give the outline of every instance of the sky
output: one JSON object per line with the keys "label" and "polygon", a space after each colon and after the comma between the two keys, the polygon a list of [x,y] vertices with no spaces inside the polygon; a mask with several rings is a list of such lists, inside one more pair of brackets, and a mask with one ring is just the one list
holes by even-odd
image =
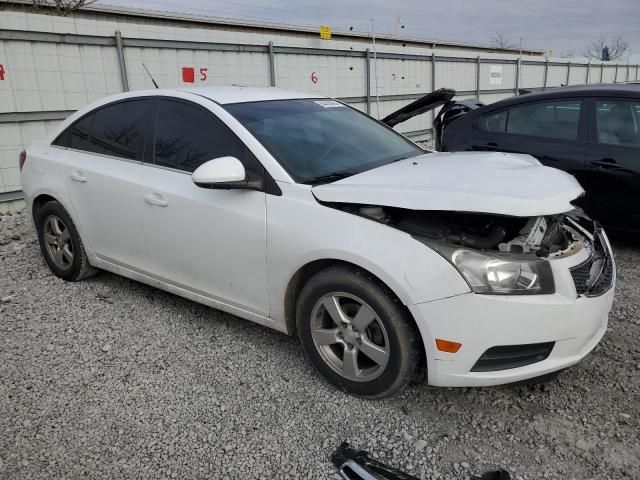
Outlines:
{"label": "sky", "polygon": [[99,3],[153,9],[175,11],[199,15],[256,20],[311,26],[328,25],[337,30],[353,28],[358,31],[371,31],[371,18],[377,33],[395,34],[397,25],[405,25],[397,31],[402,35],[427,39],[490,44],[496,32],[500,32],[513,44],[550,51],[555,58],[571,51],[577,57],[592,40],[602,35],[609,37],[616,35],[622,36],[630,45],[631,62],[640,62],[640,0],[379,0],[189,0],[181,2],[174,0],[99,0]]}

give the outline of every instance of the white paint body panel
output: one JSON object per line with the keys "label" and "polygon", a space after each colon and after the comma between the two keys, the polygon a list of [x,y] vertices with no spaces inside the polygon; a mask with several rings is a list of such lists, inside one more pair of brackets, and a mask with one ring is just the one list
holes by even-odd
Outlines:
{"label": "white paint body panel", "polygon": [[[187,173],[144,165],[142,169],[141,188],[142,199],[138,201],[141,214],[146,248],[149,259],[147,273],[157,278],[169,280],[173,283],[222,302],[245,309],[263,316],[268,316],[265,240],[266,219],[265,202],[265,193],[247,190],[217,190],[197,187]],[[144,198],[150,194],[167,203],[163,206],[151,204]]]}
{"label": "white paint body panel", "polygon": [[[541,166],[530,157],[495,154],[432,155],[394,163],[321,188],[295,183],[264,147],[240,124],[220,106],[200,95],[184,91],[154,90],[102,99],[72,116],[45,141],[34,143],[28,150],[22,180],[28,209],[39,195],[48,195],[58,200],[71,214],[93,265],[287,333],[285,298],[288,284],[299,269],[316,260],[339,260],[364,268],[385,283],[411,312],[423,339],[431,384],[452,386],[491,385],[529,378],[572,365],[589,352],[604,333],[614,291],[598,297],[577,299],[568,268],[585,260],[578,254],[551,262],[557,290],[553,295],[495,296],[473,294],[459,272],[443,257],[408,234],[380,223],[320,204],[317,199],[423,209],[480,211],[522,216],[564,212],[570,208],[569,201],[581,193],[580,187],[567,174]],[[63,129],[89,109],[123,98],[154,95],[178,97],[202,105],[220,118],[247,145],[277,183],[282,195],[246,190],[216,190],[196,187],[189,173],[103,156],[95,156],[48,145]],[[468,371],[481,353],[492,346],[534,342],[553,341],[558,343],[549,359],[526,367],[490,373],[472,373]],[[456,339],[464,344],[459,354],[444,354],[435,350],[434,338]],[[246,101],[251,100],[251,89],[239,89]],[[293,93],[270,93],[290,98]]]}
{"label": "white paint body panel", "polygon": [[199,184],[212,184],[226,182],[237,182],[244,181],[246,177],[246,173],[243,165],[237,158],[231,157],[221,157],[219,158],[210,160],[196,169],[191,176],[194,183]]}
{"label": "white paint body panel", "polygon": [[462,152],[458,153],[433,153],[400,161],[367,171],[330,184],[321,185],[313,188],[314,195],[321,201],[378,205],[420,210],[479,212],[518,216],[537,216],[555,214],[574,209],[570,202],[585,193],[575,178],[565,172],[544,166],[531,156],[490,152]]}

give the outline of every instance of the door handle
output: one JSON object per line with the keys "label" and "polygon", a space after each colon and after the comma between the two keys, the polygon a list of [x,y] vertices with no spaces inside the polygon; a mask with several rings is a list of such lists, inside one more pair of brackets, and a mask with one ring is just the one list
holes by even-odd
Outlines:
{"label": "door handle", "polygon": [[614,159],[608,158],[604,158],[606,159],[590,161],[591,165],[597,166],[604,169],[618,169],[622,168]]}
{"label": "door handle", "polygon": [[152,205],[163,207],[166,207],[169,203],[163,199],[162,196],[156,193],[150,193],[152,194],[147,194],[143,196],[146,202]]}
{"label": "door handle", "polygon": [[75,171],[70,174],[70,178],[74,181],[81,183],[83,183],[87,181],[87,179],[82,173],[78,171]]}

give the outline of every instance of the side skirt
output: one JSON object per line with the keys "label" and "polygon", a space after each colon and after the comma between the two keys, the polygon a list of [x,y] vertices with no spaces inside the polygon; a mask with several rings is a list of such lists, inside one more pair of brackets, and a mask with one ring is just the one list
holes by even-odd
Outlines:
{"label": "side skirt", "polygon": [[282,322],[277,322],[272,319],[220,301],[180,286],[175,285],[167,282],[127,268],[94,256],[90,260],[90,265],[110,272],[151,286],[216,309],[242,318],[278,331],[287,334],[286,326]]}

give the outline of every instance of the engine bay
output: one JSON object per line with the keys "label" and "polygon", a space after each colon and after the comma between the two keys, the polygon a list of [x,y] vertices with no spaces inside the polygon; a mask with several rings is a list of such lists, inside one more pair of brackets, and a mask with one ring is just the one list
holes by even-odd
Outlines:
{"label": "engine bay", "polygon": [[501,215],[444,211],[418,211],[399,208],[368,205],[344,204],[333,204],[336,208],[377,221],[406,232],[417,237],[471,248],[508,254],[532,254],[542,258],[566,255],[578,245],[585,236],[578,231],[580,223],[591,221],[579,210],[555,215],[532,217],[517,217]]}

